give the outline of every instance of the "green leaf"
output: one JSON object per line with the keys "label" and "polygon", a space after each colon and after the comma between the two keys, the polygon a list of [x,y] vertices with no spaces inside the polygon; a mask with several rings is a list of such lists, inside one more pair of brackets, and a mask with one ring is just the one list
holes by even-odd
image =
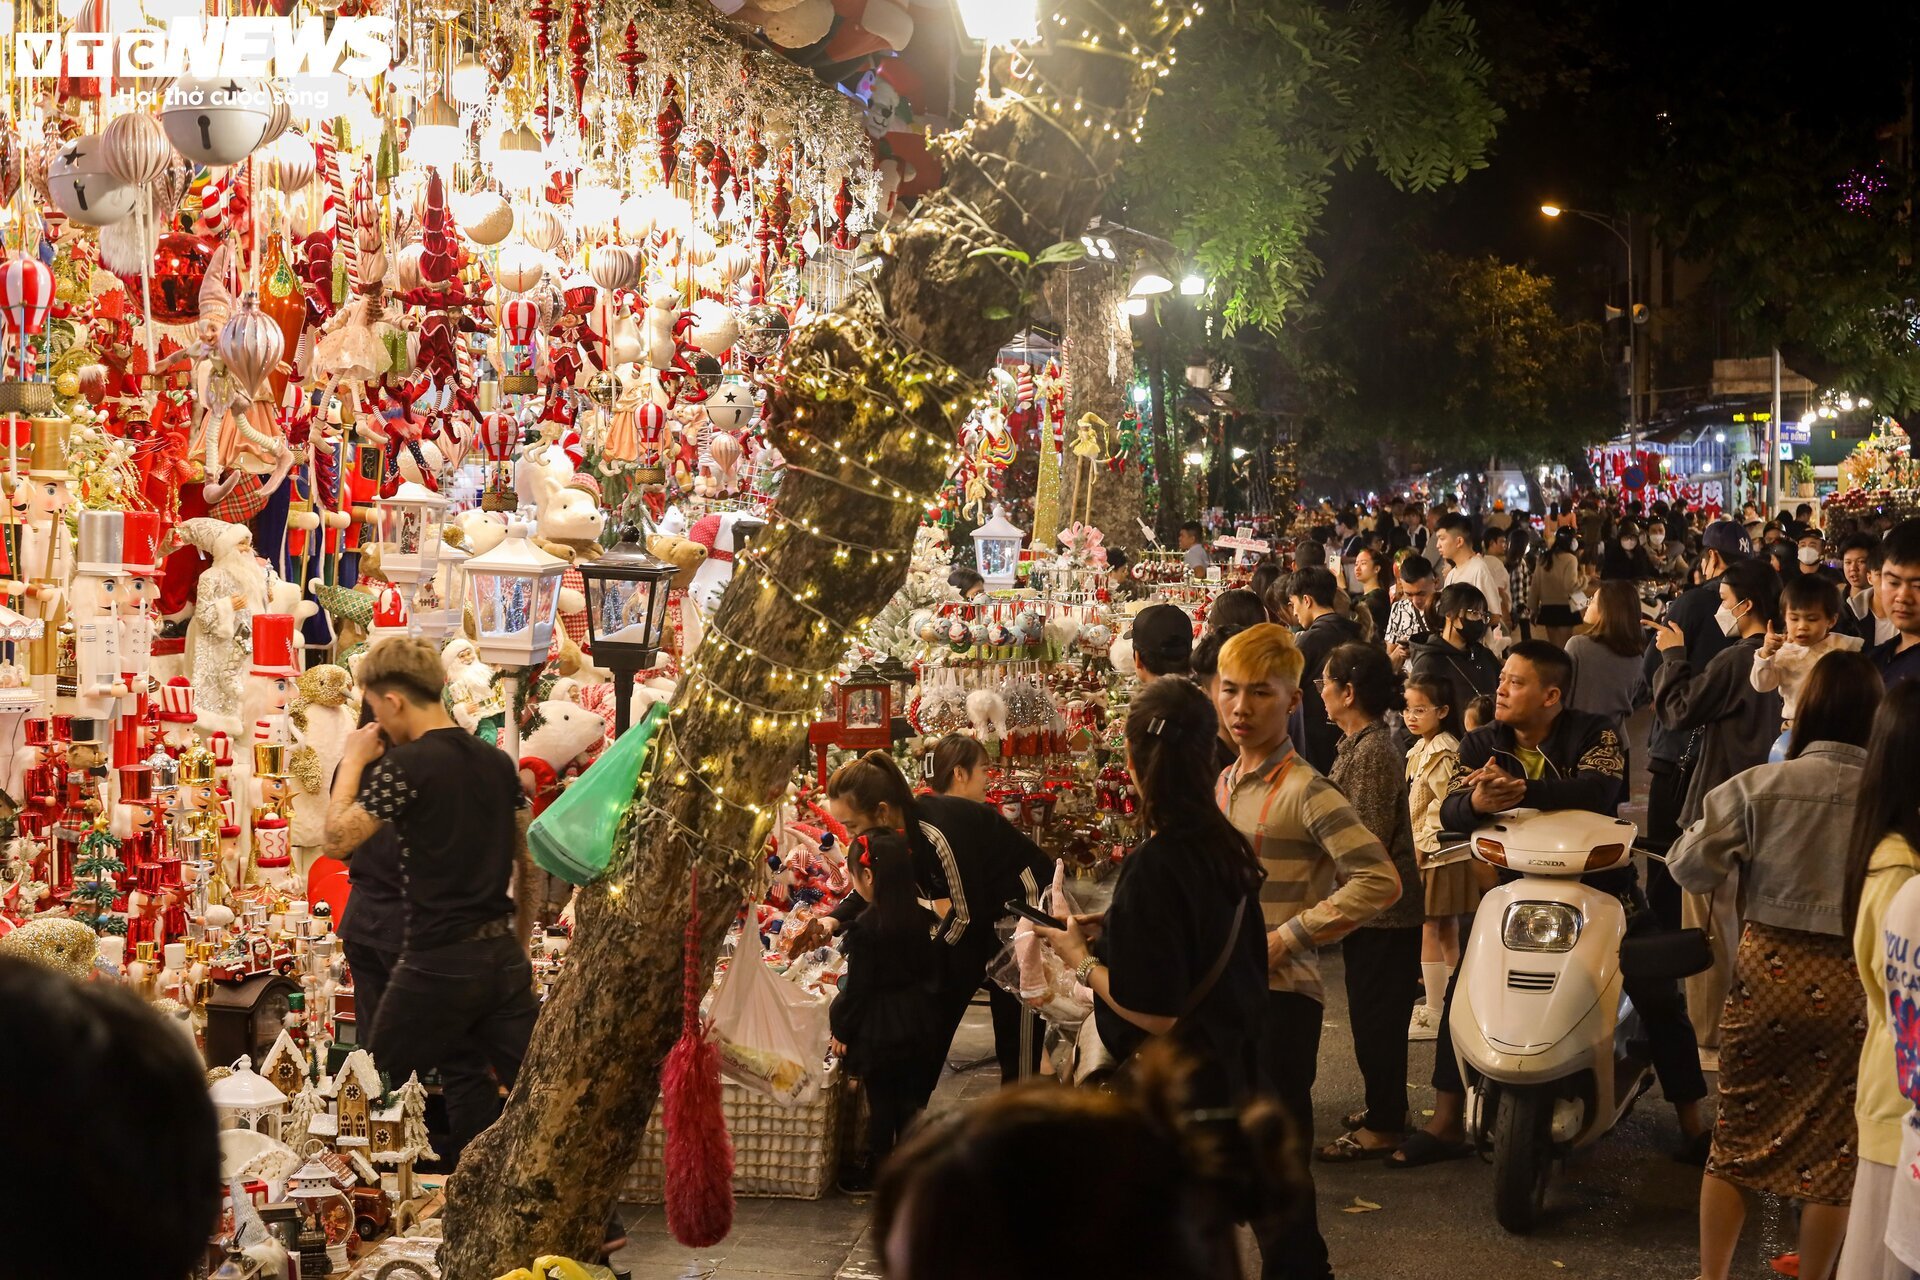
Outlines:
{"label": "green leaf", "polygon": [[1034,259],[1034,264],[1042,266],[1064,264],[1078,261],[1086,257],[1086,249],[1084,244],[1078,240],[1066,240],[1047,246]]}
{"label": "green leaf", "polygon": [[969,252],[968,257],[973,258],[989,256],[1004,256],[1015,260],[1024,265],[1030,265],[1032,261],[1031,255],[1021,250],[999,246],[988,246],[975,249]]}
{"label": "green leaf", "polygon": [[983,308],[982,315],[986,320],[1006,320],[1012,317],[1012,311],[1004,306],[995,305]]}

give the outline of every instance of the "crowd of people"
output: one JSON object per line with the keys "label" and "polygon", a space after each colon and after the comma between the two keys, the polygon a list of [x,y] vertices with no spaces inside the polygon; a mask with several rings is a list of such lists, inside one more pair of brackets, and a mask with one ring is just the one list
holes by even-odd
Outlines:
{"label": "crowd of people", "polygon": [[[1899,1172],[1920,1154],[1912,1110],[1920,1084],[1910,1047],[1897,1062],[1893,1027],[1911,1028],[1920,877],[1920,754],[1920,523],[1874,518],[1816,530],[1810,510],[1740,521],[1592,500],[1544,516],[1398,504],[1346,514],[1252,569],[1250,586],[1217,595],[1196,644],[1185,615],[1162,604],[1139,613],[1133,637],[1141,681],[1126,722],[1127,762],[1140,792],[1146,839],[1123,860],[1109,911],[1041,931],[1094,994],[1099,1037],[1120,1060],[1167,1041],[1192,1061],[1185,1098],[1232,1127],[1248,1168],[1208,1220],[1251,1223],[1266,1276],[1323,1278],[1333,1274],[1315,1210],[1310,1163],[1378,1160],[1397,1170],[1444,1164],[1472,1153],[1448,1016],[1464,933],[1498,870],[1464,858],[1449,838],[1516,807],[1621,815],[1645,771],[1645,860],[1586,877],[1623,904],[1629,938],[1704,928],[1714,963],[1687,982],[1629,974],[1626,982],[1673,1125],[1672,1156],[1701,1166],[1700,1275],[1727,1280],[1750,1193],[1768,1193],[1799,1205],[1798,1275],[1849,1280],[1911,1280],[1920,1257],[1920,1181]],[[913,1209],[954,1175],[947,1152],[968,1125],[1066,1135],[1106,1106],[1057,1089],[935,1124],[881,1182],[892,1247],[931,1238]],[[1362,1093],[1334,1140],[1309,1146],[1326,992],[1321,962],[1337,942]],[[1407,1095],[1408,1041],[1434,1040],[1432,1116],[1417,1125]],[[1276,1113],[1310,1153],[1288,1181],[1260,1174]],[[1155,1064],[1138,1122],[1152,1128],[1167,1072]],[[1101,1180],[1122,1204],[1148,1177],[1107,1170]],[[1651,709],[1643,760],[1631,761],[1627,721]],[[1197,537],[1182,542],[1196,572],[1213,563]]]}

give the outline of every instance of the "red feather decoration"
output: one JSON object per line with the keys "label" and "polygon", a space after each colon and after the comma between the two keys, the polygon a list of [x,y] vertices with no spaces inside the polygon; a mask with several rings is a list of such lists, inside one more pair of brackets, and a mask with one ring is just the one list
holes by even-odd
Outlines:
{"label": "red feather decoration", "polygon": [[685,934],[683,1031],[663,1065],[661,1090],[665,1139],[664,1196],[668,1225],[677,1242],[691,1248],[706,1248],[719,1243],[729,1234],[733,1218],[733,1150],[723,1114],[718,1050],[702,1032],[699,1004],[709,976],[702,963],[696,868],[690,893],[690,917]]}

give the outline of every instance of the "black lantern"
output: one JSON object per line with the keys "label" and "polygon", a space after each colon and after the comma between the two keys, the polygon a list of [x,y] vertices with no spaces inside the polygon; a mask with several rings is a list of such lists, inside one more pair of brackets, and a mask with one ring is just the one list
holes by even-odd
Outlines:
{"label": "black lantern", "polygon": [[578,565],[586,590],[590,648],[595,663],[610,668],[615,676],[616,735],[624,733],[630,725],[629,705],[635,673],[656,663],[666,618],[669,583],[677,567],[650,554],[641,543],[638,529],[625,529],[620,542],[597,558]]}

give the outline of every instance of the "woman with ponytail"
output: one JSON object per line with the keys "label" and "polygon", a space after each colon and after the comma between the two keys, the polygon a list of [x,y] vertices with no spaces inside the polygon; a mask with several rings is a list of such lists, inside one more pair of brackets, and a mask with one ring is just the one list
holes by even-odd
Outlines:
{"label": "woman with ponytail", "polygon": [[1259,1083],[1257,1064],[1266,1004],[1267,944],[1258,901],[1264,874],[1250,844],[1217,807],[1212,791],[1216,715],[1209,699],[1187,679],[1162,677],[1132,700],[1126,725],[1127,766],[1139,790],[1147,839],[1124,858],[1109,909],[1103,917],[1076,917],[1065,931],[1042,930],[1062,959],[1095,992],[1094,1018],[1104,1046],[1121,1065],[1152,1037],[1169,1035],[1196,1062],[1193,1089],[1198,1106],[1225,1106],[1245,1100]]}
{"label": "woman with ponytail", "polygon": [[[1052,860],[993,807],[955,795],[916,796],[890,754],[875,750],[841,767],[830,777],[826,789],[829,812],[853,834],[877,830],[903,832],[913,848],[916,877],[921,893],[940,915],[934,935],[943,953],[943,975],[937,1000],[940,1051],[944,1053],[1001,942],[996,929],[1008,901],[1017,897],[1035,905],[1052,876]],[[1002,1082],[1016,1080],[1021,1073],[1019,1046],[1021,1006],[1009,992],[987,983]],[[811,922],[792,944],[796,950],[817,944],[860,912],[864,904],[854,895],[829,917]],[[1036,1036],[1029,1052],[1027,1071],[1037,1070],[1040,1046]]]}

